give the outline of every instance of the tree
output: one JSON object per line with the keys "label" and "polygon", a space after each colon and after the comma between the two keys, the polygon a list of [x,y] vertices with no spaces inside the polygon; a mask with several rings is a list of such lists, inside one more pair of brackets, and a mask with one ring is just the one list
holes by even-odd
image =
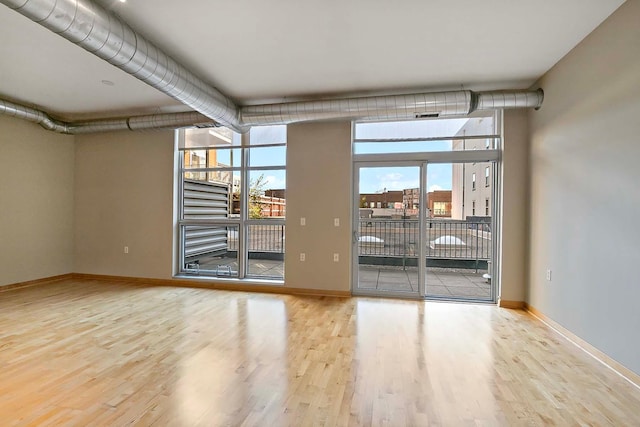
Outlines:
{"label": "tree", "polygon": [[264,174],[262,174],[255,179],[250,181],[249,196],[249,215],[248,215],[250,219],[258,219],[263,218],[262,210],[264,203],[262,200],[262,196],[264,195],[264,188],[267,184]]}

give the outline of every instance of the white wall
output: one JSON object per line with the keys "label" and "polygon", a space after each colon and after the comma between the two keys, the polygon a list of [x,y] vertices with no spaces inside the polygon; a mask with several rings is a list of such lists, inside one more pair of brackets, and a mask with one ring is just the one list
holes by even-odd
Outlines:
{"label": "white wall", "polygon": [[[289,287],[350,292],[351,270],[351,202],[351,122],[319,122],[289,125],[287,133],[287,208],[286,231],[285,285]],[[306,254],[306,262],[299,262],[299,256],[302,251]],[[333,253],[339,253],[340,259],[338,263],[333,262]],[[306,217],[306,226],[300,226],[300,217]],[[340,218],[340,227],[334,227],[334,218]]]}
{"label": "white wall", "polygon": [[504,140],[502,158],[502,199],[501,228],[502,244],[500,256],[501,300],[506,301],[521,302],[525,301],[527,275],[528,215],[529,201],[528,184],[528,129],[527,110],[505,110],[503,124]]}
{"label": "white wall", "polygon": [[73,269],[73,210],[74,152],[73,137],[50,132],[33,123],[0,115],[0,286],[71,273]]}
{"label": "white wall", "polygon": [[[535,308],[627,367],[640,374],[640,342],[637,338],[640,327],[640,278],[638,268],[640,261],[640,89],[640,1],[628,1],[542,78],[538,83],[545,91],[544,105],[540,111],[530,112],[531,158],[531,240],[528,302]],[[547,269],[552,271],[551,282],[544,277]]]}
{"label": "white wall", "polygon": [[[172,277],[173,227],[174,149],[174,131],[114,132],[76,137],[75,222],[75,273],[167,279]],[[128,246],[129,254],[123,253],[124,246]]]}

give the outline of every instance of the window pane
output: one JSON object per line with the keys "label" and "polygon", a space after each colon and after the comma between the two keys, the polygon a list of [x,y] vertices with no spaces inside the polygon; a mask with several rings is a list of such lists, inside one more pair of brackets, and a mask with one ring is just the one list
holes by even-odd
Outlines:
{"label": "window pane", "polygon": [[449,137],[465,135],[465,136],[488,135],[494,134],[493,116],[490,117],[456,118],[432,120],[417,120],[393,122],[361,123],[357,123],[355,127],[355,139],[361,139],[392,138],[426,138]]}
{"label": "window pane", "polygon": [[[420,120],[396,122],[364,123],[356,123],[355,128],[356,140],[363,140],[354,142],[354,154],[396,153],[457,151],[485,149],[495,147],[494,138],[466,139],[470,137],[495,134],[493,117],[476,117],[472,118],[442,119],[436,120]],[[382,142],[366,142],[371,139],[396,139],[396,141]],[[402,141],[402,139],[420,139],[418,138],[435,139],[422,141]],[[450,139],[436,140],[440,137],[445,138],[461,137],[461,139]]]}
{"label": "window pane", "polygon": [[461,139],[452,141],[452,150],[455,151],[481,150],[492,149],[496,146],[496,140],[492,138],[484,139]]}
{"label": "window pane", "polygon": [[216,150],[209,150],[210,154],[209,167],[241,167],[241,149],[218,149]]}
{"label": "window pane", "polygon": [[179,147],[182,149],[192,149],[214,147],[224,147],[241,146],[241,140],[240,135],[223,126],[218,128],[194,129],[186,129],[179,132]]}
{"label": "window pane", "polygon": [[254,167],[259,166],[286,166],[286,146],[277,146],[273,147],[269,147],[249,148],[249,165]]}
{"label": "window pane", "polygon": [[213,224],[205,226],[182,226],[184,239],[183,254],[184,263],[183,268],[186,273],[193,274],[222,277],[238,277],[238,225],[217,225]]}
{"label": "window pane", "polygon": [[354,154],[374,154],[397,153],[431,152],[451,151],[452,141],[426,141],[414,142],[378,142],[374,143],[358,142],[354,144]]}
{"label": "window pane", "polygon": [[184,155],[184,163],[183,165],[185,169],[204,168],[216,168],[239,167],[241,166],[241,149],[209,149],[207,150],[201,149],[199,150],[185,150]]}
{"label": "window pane", "polygon": [[193,172],[185,171],[184,175],[183,190],[183,219],[213,220],[240,216],[240,205],[239,201],[241,188],[240,183],[241,177],[240,172],[221,171],[207,172]]}
{"label": "window pane", "polygon": [[249,219],[274,218],[284,218],[286,214],[286,170],[266,170],[264,171],[250,171],[249,178]]}
{"label": "window pane", "polygon": [[284,256],[285,228],[284,224],[275,224],[271,225],[260,224],[247,226],[248,232],[248,274],[254,277],[283,279],[284,275]]}

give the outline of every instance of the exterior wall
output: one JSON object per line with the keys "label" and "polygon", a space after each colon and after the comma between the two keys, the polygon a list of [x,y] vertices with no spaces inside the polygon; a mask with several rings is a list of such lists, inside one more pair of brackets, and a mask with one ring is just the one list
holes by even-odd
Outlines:
{"label": "exterior wall", "polygon": [[[528,303],[539,311],[630,369],[640,374],[640,342],[636,339],[640,325],[640,312],[637,308],[640,292],[637,266],[640,256],[638,217],[640,213],[640,166],[640,54],[640,1],[627,1],[542,78],[538,83],[545,91],[544,104],[540,110],[530,112],[531,164],[531,240]],[[551,282],[546,279],[546,270],[551,270]]]}
{"label": "exterior wall", "polygon": [[[403,205],[403,190],[393,191],[386,191],[382,193],[376,193],[360,194],[360,207],[367,208],[373,208],[394,209],[396,205]],[[370,206],[372,202],[374,205]]]}
{"label": "exterior wall", "polygon": [[0,286],[65,274],[73,272],[73,220],[74,140],[72,136],[58,134],[45,130],[33,123],[0,115]]}
{"label": "exterior wall", "polygon": [[451,217],[452,205],[451,203],[452,199],[452,190],[438,190],[427,193],[428,213],[428,217]]}
{"label": "exterior wall", "polygon": [[[174,181],[174,131],[154,131],[150,132],[114,132],[101,134],[76,136],[75,175],[75,273],[168,279],[172,276]],[[123,252],[126,245],[129,249],[129,254]]]}
{"label": "exterior wall", "polygon": [[[288,126],[287,165],[287,206],[285,272],[285,286],[323,290],[349,291],[351,279],[351,248],[352,222],[351,218],[352,192],[351,122],[318,122],[295,124]],[[340,262],[333,262],[333,253],[339,253]],[[306,225],[300,226],[300,217],[305,217]],[[334,227],[334,218],[339,218],[340,226]],[[305,253],[306,261],[300,262],[300,253]]]}
{"label": "exterior wall", "polygon": [[[492,197],[493,173],[490,167],[489,176],[490,186],[485,185],[485,168],[490,165],[486,163],[458,163],[452,165],[452,218],[464,220],[468,216],[490,216],[494,213],[490,210],[493,203]],[[485,117],[477,120],[473,120],[464,125],[455,136],[468,135],[479,135],[493,133],[493,117]],[[453,140],[452,145],[453,151],[464,150],[483,150],[493,146],[490,140],[471,140]],[[485,200],[489,200],[489,215],[486,215]],[[474,191],[473,184],[473,173],[476,173],[476,186]],[[475,203],[475,214],[473,208]]]}
{"label": "exterior wall", "polygon": [[[493,200],[492,194],[493,190],[493,175],[491,171],[490,163],[466,163],[464,164],[455,164],[453,168],[460,168],[464,171],[463,175],[465,180],[464,186],[464,190],[457,188],[456,189],[464,192],[464,206],[461,220],[469,216],[492,216],[491,207]],[[489,185],[486,185],[485,173],[488,166],[489,168]],[[489,200],[490,209],[488,214],[485,212],[486,200]],[[474,190],[473,183],[473,174],[475,174],[476,180]],[[474,210],[474,201],[475,203],[475,213]]]}

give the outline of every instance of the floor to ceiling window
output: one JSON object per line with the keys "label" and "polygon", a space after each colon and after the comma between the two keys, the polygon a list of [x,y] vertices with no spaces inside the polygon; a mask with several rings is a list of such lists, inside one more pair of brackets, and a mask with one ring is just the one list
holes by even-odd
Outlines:
{"label": "floor to ceiling window", "polygon": [[494,276],[498,218],[494,215],[498,201],[497,183],[501,138],[497,131],[500,114],[490,116],[374,123],[356,123],[354,131],[354,245],[353,293],[367,295],[405,296],[482,301],[496,301],[496,286]]}
{"label": "floor to ceiling window", "polygon": [[249,133],[241,135],[224,128],[190,129],[178,131],[180,153],[179,192],[179,226],[180,230],[179,257],[179,273],[184,274],[211,277],[240,279],[247,278],[284,280],[284,260],[286,197],[286,126],[253,127]]}

